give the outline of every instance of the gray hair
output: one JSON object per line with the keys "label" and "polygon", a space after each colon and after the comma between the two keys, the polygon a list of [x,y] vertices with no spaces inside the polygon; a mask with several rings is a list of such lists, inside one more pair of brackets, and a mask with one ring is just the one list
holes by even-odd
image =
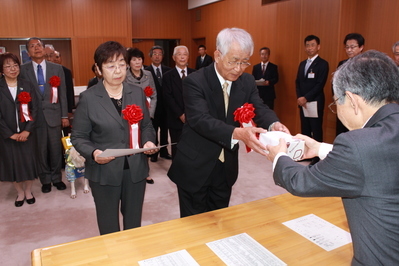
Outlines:
{"label": "gray hair", "polygon": [[178,49],[183,48],[187,51],[188,55],[189,53],[189,51],[187,47],[183,45],[178,45],[180,46],[176,46],[174,49],[173,56],[176,55]]}
{"label": "gray hair", "polygon": [[395,50],[396,46],[399,46],[399,41],[398,41],[395,43],[394,44],[392,48],[393,53],[395,53]]}
{"label": "gray hair", "polygon": [[398,68],[392,59],[380,51],[370,50],[362,54],[360,54],[349,60],[338,68],[333,77],[333,89],[338,104],[343,104],[345,99],[344,100],[345,91],[349,91],[360,96],[366,103],[371,105],[376,106],[382,103],[399,103],[399,72]]}
{"label": "gray hair", "polygon": [[252,56],[254,48],[254,44],[251,35],[246,31],[242,29],[238,28],[226,28],[219,32],[217,36],[216,41],[216,49],[219,50],[222,55],[225,55],[230,49],[233,43],[235,43],[239,44],[239,45],[243,51],[250,53],[250,56]]}

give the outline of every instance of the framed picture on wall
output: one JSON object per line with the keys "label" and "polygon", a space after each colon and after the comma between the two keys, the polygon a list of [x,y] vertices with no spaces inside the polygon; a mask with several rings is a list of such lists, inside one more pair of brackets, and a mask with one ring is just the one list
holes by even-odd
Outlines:
{"label": "framed picture on wall", "polygon": [[6,48],[4,47],[0,47],[0,54],[2,54],[6,52]]}
{"label": "framed picture on wall", "polygon": [[19,45],[20,49],[20,53],[21,63],[23,64],[27,62],[30,62],[31,60],[31,59],[28,54],[26,47],[26,45]]}

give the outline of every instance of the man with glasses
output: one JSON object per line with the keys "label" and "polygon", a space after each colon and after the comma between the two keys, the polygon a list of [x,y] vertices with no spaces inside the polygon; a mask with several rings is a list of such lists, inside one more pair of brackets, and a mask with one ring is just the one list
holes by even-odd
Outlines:
{"label": "man with glasses", "polygon": [[306,166],[295,162],[286,155],[286,142],[282,138],[279,145],[266,147],[269,151],[268,159],[273,162],[273,176],[276,184],[285,188],[291,193],[297,196],[310,197],[342,197],[343,204],[345,209],[352,238],[354,254],[352,265],[399,265],[399,166],[397,157],[399,148],[399,105],[399,70],[388,56],[378,51],[368,51],[353,58],[339,68],[335,73],[333,79],[335,102],[329,106],[337,111],[338,117],[350,131],[337,136],[333,145],[318,142],[304,135],[296,135],[305,141],[305,157],[310,158],[318,155],[322,160],[313,166]]}
{"label": "man with glasses", "polygon": [[[302,134],[312,137],[318,141],[323,141],[323,132],[322,128],[324,108],[325,103],[324,88],[328,75],[329,67],[328,62],[320,57],[318,53],[320,49],[320,39],[314,35],[309,35],[304,39],[305,51],[307,53],[308,59],[301,62],[299,66],[296,81],[296,85],[297,103],[300,109],[301,131]],[[316,104],[317,114],[308,115],[304,112],[312,104]],[[317,162],[318,158],[316,157],[312,159],[311,165]]]}
{"label": "man with glasses", "polygon": [[[236,28],[226,28],[218,34],[216,42],[217,49],[214,53],[215,62],[210,65],[195,72],[186,77],[183,82],[183,96],[185,107],[186,120],[176,154],[168,173],[171,180],[177,184],[181,217],[187,216],[228,207],[232,187],[238,176],[238,143],[239,139],[255,151],[265,156],[265,146],[257,139],[256,134],[265,132],[265,129],[274,130],[279,130],[289,133],[288,129],[278,121],[276,114],[264,104],[258,93],[254,77],[243,71],[250,65],[249,60],[253,52],[254,45],[250,34],[244,30]],[[234,120],[234,111],[246,103],[253,104],[255,111],[254,121],[258,127],[252,127],[240,128],[238,122]]]}
{"label": "man with glasses", "polygon": [[[362,52],[364,48],[365,41],[364,37],[360,34],[356,33],[351,33],[347,35],[346,36],[343,43],[344,43],[345,50],[348,57],[348,59],[343,60],[339,62],[338,67],[340,66],[355,56],[356,56]],[[347,132],[348,130],[342,123],[338,118],[336,121],[336,135],[339,135],[340,133]]]}

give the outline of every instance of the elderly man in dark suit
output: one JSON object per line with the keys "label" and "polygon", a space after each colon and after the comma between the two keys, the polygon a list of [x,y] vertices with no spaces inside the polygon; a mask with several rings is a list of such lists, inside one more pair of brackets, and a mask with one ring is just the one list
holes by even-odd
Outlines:
{"label": "elderly man in dark suit", "polygon": [[257,85],[259,92],[259,94],[265,104],[267,104],[270,109],[274,110],[274,100],[276,97],[274,85],[278,82],[278,69],[277,65],[273,64],[274,63],[269,62],[270,53],[270,49],[268,47],[264,47],[259,50],[261,62],[253,67],[252,74],[257,81]]}
{"label": "elderly man in dark suit", "polygon": [[47,193],[51,191],[51,183],[59,190],[63,190],[67,187],[62,181],[61,171],[62,161],[61,132],[62,127],[69,127],[66,89],[64,72],[61,66],[47,61],[45,57],[44,45],[40,38],[30,38],[27,42],[26,46],[32,61],[21,66],[21,76],[36,85],[36,93],[39,100],[39,106],[36,124],[39,154],[39,177],[42,184],[42,192]]}
{"label": "elderly man in dark suit", "polygon": [[[152,64],[144,69],[152,73],[156,88],[157,94],[157,103],[154,118],[152,121],[156,134],[157,139],[156,144],[164,145],[168,144],[168,131],[166,111],[163,98],[163,91],[162,78],[165,73],[171,69],[171,68],[162,64],[164,53],[164,49],[160,46],[153,46],[150,51],[149,54]],[[161,158],[168,159],[172,159],[168,151],[167,146],[160,149],[159,154]],[[151,156],[151,161],[156,162],[158,158],[158,153]],[[159,142],[158,139],[158,128],[159,130]]]}
{"label": "elderly man in dark suit", "polygon": [[331,110],[337,113],[339,118],[350,131],[337,136],[333,145],[318,142],[304,135],[297,136],[305,140],[306,145],[305,155],[310,158],[318,155],[323,160],[312,166],[304,166],[293,161],[286,154],[286,144],[284,140],[280,140],[280,144],[276,146],[268,146],[269,153],[268,158],[273,161],[274,171],[273,175],[276,184],[285,188],[294,195],[308,197],[342,197],[353,241],[354,257],[351,265],[399,265],[399,165],[397,161],[399,146],[399,105],[399,70],[388,56],[380,52],[374,51],[368,51],[353,58],[343,65],[335,72],[333,80],[335,101],[329,106]]}
{"label": "elderly man in dark suit", "polygon": [[[253,76],[243,71],[250,65],[249,60],[253,52],[253,42],[250,34],[244,30],[236,28],[226,28],[219,33],[217,37],[216,50],[214,54],[215,62],[209,66],[196,71],[183,80],[183,96],[185,107],[186,120],[180,142],[177,146],[177,152],[168,173],[171,180],[177,184],[181,217],[192,215],[227,207],[230,199],[232,187],[238,177],[238,141],[241,140],[255,151],[265,155],[264,147],[255,134],[267,131],[264,129],[290,131],[279,122],[275,113],[264,104],[258,93]],[[260,127],[248,127],[240,128],[238,122],[234,121],[234,111],[246,103],[253,104],[255,111],[254,121]]]}
{"label": "elderly man in dark suit", "polygon": [[203,67],[205,67],[211,64],[213,61],[212,57],[206,53],[206,49],[205,45],[199,45],[198,50],[199,55],[196,59],[196,65],[195,69],[197,70]]}
{"label": "elderly man in dark suit", "polygon": [[[173,57],[176,65],[175,68],[167,72],[163,77],[163,93],[164,101],[167,113],[168,126],[172,143],[178,143],[181,136],[183,126],[186,121],[184,104],[183,99],[183,79],[196,70],[187,67],[189,56],[189,52],[186,46],[181,45],[174,48]],[[171,146],[172,154],[172,160],[175,156],[176,152],[176,145]]]}

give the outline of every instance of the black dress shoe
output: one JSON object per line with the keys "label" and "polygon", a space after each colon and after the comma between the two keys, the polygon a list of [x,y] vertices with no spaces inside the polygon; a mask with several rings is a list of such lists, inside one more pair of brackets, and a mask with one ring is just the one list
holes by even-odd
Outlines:
{"label": "black dress shoe", "polygon": [[162,155],[159,157],[170,160],[172,159],[171,155],[167,154],[166,155]]}
{"label": "black dress shoe", "polygon": [[30,199],[26,199],[26,202],[29,204],[34,204],[35,202],[35,198],[32,193],[32,198]]}
{"label": "black dress shoe", "polygon": [[44,184],[43,186],[42,184],[42,189],[41,189],[43,193],[47,193],[51,192],[51,184]]}
{"label": "black dress shoe", "polygon": [[155,154],[151,156],[150,161],[153,162],[157,162],[158,158],[158,154]]}
{"label": "black dress shoe", "polygon": [[59,190],[65,190],[66,188],[65,182],[64,184],[61,180],[61,182],[55,183],[52,184]]}
{"label": "black dress shoe", "polygon": [[15,201],[15,207],[19,207],[23,206],[25,199],[25,198],[21,201],[17,201],[18,197],[18,195]]}

